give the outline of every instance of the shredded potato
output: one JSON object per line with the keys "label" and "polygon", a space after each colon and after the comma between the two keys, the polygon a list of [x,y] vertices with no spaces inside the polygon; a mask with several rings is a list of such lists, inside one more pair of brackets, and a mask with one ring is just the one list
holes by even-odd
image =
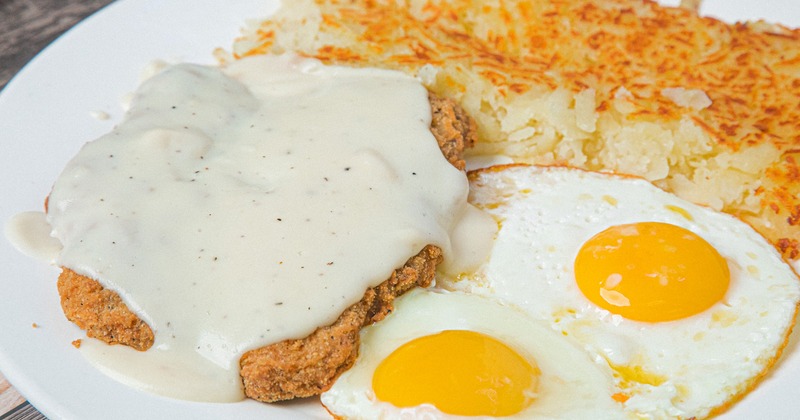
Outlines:
{"label": "shredded potato", "polygon": [[541,164],[560,164],[641,176],[682,197],[741,217],[772,241],[787,259],[800,259],[800,213],[800,31],[762,22],[731,24],[696,16],[696,1],[679,8],[663,7],[645,0],[498,0],[490,1],[450,0],[304,0],[287,2],[277,14],[246,29],[229,58],[293,50],[337,64],[394,68],[419,76],[432,92],[457,100],[479,123],[479,140],[474,153],[507,155],[518,161]]}

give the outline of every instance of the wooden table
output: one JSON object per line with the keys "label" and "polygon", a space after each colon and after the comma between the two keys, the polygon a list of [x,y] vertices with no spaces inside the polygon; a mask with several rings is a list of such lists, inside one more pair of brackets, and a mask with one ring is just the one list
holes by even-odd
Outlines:
{"label": "wooden table", "polygon": [[[108,4],[112,0],[2,0],[0,4],[0,89],[2,89],[17,72],[42,49],[64,32],[95,11]],[[26,401],[0,373],[0,417]]]}
{"label": "wooden table", "polygon": [[23,403],[25,400],[7,381],[0,373],[0,416]]}

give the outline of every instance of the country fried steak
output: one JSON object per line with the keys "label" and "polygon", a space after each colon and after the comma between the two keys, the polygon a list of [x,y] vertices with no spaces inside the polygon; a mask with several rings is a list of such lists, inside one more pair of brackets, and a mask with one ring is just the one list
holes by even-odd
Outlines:
{"label": "country fried steak", "polygon": [[[365,291],[363,298],[345,310],[333,324],[319,328],[306,338],[283,341],[246,352],[240,360],[241,374],[246,396],[260,401],[271,402],[315,395],[325,391],[339,375],[353,364],[358,353],[360,329],[382,319],[392,311],[394,299],[416,286],[428,286],[433,279],[436,265],[443,260],[441,249],[429,244],[390,275],[387,280]],[[87,336],[99,339],[109,344],[123,344],[144,352],[154,344],[154,334],[150,327],[128,308],[117,293],[104,288],[99,282],[64,267],[58,279],[58,290],[61,297],[61,306],[67,318],[86,331]],[[463,150],[473,146],[476,135],[476,123],[452,100],[430,95],[432,117],[431,130],[443,154],[454,167],[464,170]]]}

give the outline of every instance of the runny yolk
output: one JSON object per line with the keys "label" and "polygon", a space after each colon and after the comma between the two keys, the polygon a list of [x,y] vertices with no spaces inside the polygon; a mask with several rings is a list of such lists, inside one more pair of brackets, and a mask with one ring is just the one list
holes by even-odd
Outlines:
{"label": "runny yolk", "polygon": [[413,407],[427,403],[448,414],[467,416],[506,416],[520,412],[531,403],[538,384],[539,371],[537,367],[503,343],[489,336],[471,331],[450,330],[414,339],[401,346],[380,363],[373,375],[372,386],[378,399],[400,407]]}
{"label": "runny yolk", "polygon": [[637,223],[613,226],[599,233],[587,241],[578,252],[574,266],[576,281],[583,294],[595,304],[611,312],[632,320],[651,322],[671,321],[695,315],[707,309],[724,297],[730,282],[730,272],[726,261],[708,242],[689,230],[670,224],[655,222]]}

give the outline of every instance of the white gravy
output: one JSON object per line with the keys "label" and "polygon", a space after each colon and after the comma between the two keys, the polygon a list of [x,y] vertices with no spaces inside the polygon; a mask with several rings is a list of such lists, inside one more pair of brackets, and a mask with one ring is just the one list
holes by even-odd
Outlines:
{"label": "white gravy", "polygon": [[51,227],[47,222],[44,212],[29,211],[14,215],[11,219],[7,221],[4,228],[4,232],[10,243],[14,245],[16,249],[27,256],[48,264],[55,264],[62,247],[61,242],[50,235]]}
{"label": "white gravy", "polygon": [[392,271],[428,244],[440,245],[447,256],[451,251],[449,235],[460,220],[477,220],[466,212],[468,185],[465,175],[447,163],[429,129],[431,117],[426,91],[416,79],[392,71],[325,66],[315,60],[288,55],[247,58],[222,68],[185,64],[170,66],[146,81],[136,92],[123,122],[106,135],[85,145],[59,177],[50,196],[47,220],[63,246],[56,263],[95,279],[120,294],[127,305],[152,327],[156,344],[146,353],[84,340],[83,351],[105,371],[127,383],[163,395],[202,401],[234,401],[242,398],[238,361],[244,351],[287,339],[305,337],[318,327],[333,322],[344,309],[361,299],[365,289],[386,280]]}

